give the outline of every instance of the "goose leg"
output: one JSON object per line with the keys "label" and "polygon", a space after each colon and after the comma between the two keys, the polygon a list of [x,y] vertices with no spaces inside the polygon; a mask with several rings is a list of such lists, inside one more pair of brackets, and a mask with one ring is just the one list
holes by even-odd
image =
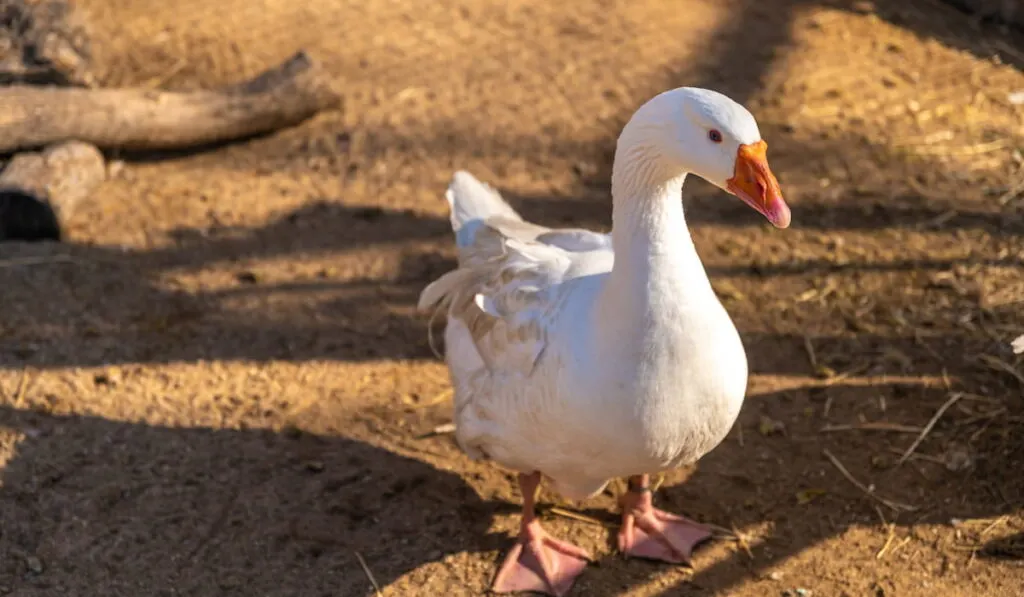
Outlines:
{"label": "goose leg", "polygon": [[626,555],[675,563],[689,563],[693,548],[711,537],[710,529],[686,518],[654,508],[652,502],[652,492],[647,475],[639,475],[628,478],[629,490],[619,499],[623,510],[623,522],[618,537],[618,549]]}
{"label": "goose leg", "polygon": [[561,597],[569,591],[576,577],[582,572],[590,558],[586,551],[572,544],[554,539],[544,530],[535,514],[535,504],[539,491],[541,476],[539,471],[529,475],[519,474],[519,482],[523,497],[521,528],[518,540],[506,557],[492,584],[492,590],[498,592],[533,591],[557,597]]}

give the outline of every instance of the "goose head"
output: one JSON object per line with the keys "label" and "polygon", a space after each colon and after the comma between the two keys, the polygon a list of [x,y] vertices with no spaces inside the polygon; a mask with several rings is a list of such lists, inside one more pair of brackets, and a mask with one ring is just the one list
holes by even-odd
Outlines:
{"label": "goose head", "polygon": [[699,88],[684,87],[662,93],[648,101],[633,116],[620,137],[619,150],[640,150],[656,163],[652,169],[669,178],[692,173],[739,198],[764,216],[776,227],[787,228],[791,220],[790,210],[783,197],[777,180],[769,167],[766,155],[768,145],[762,138],[753,115],[743,106],[721,93]]}

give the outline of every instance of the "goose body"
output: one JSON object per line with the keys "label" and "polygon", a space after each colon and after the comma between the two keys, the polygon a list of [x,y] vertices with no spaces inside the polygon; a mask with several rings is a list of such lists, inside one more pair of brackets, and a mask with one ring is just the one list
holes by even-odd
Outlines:
{"label": "goose body", "polygon": [[[613,225],[610,235],[579,229],[552,229],[524,221],[495,191],[466,172],[456,172],[446,194],[458,253],[458,268],[430,284],[421,295],[420,308],[446,309],[445,356],[454,389],[456,439],[470,457],[487,457],[524,475],[544,475],[568,499],[582,499],[601,491],[610,479],[656,473],[694,462],[721,442],[739,414],[747,382],[747,360],[738,332],[716,296],[687,229],[680,196],[687,174],[695,173],[741,197],[781,228],[789,224],[789,213],[764,159],[764,145],[752,116],[742,106],[715,92],[683,87],[659,95],[637,110],[618,140],[612,179]],[[559,594],[557,583],[548,577],[548,593]]]}
{"label": "goose body", "polygon": [[496,193],[465,172],[457,172],[446,196],[453,205],[460,268],[423,292],[426,305],[440,292],[451,298],[445,342],[455,397],[456,439],[471,457],[487,456],[505,467],[524,472],[541,471],[567,499],[581,499],[599,492],[610,479],[642,472],[657,472],[693,462],[720,442],[735,420],[742,403],[747,380],[746,358],[738,333],[716,297],[689,239],[679,238],[677,248],[656,260],[634,263],[622,277],[613,276],[615,253],[611,236],[582,230],[552,230],[524,222]]}

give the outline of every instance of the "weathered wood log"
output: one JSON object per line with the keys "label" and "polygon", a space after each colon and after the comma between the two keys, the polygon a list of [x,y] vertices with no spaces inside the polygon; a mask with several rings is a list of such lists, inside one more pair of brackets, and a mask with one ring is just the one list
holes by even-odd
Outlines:
{"label": "weathered wood log", "polygon": [[304,53],[300,52],[282,64],[247,82],[218,90],[173,92],[138,89],[91,89],[23,86],[0,87],[0,153],[33,148],[72,139],[84,141],[105,149],[148,150],[182,149],[249,137],[297,124],[322,110],[336,106],[341,100],[326,73]]}
{"label": "weathered wood log", "polygon": [[103,156],[96,147],[79,141],[70,141],[48,148],[40,153],[23,153],[15,155],[0,174],[0,240],[60,240],[63,232],[62,224],[80,202],[107,177]]}

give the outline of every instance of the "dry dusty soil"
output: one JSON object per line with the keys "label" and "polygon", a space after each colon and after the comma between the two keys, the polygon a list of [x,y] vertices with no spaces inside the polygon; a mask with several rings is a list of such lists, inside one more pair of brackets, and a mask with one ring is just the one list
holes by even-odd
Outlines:
{"label": "dry dusty soil", "polygon": [[[345,105],[286,131],[207,151],[128,161],[74,216],[66,244],[7,244],[0,251],[0,595],[42,596],[365,596],[374,593],[360,557],[386,596],[482,595],[517,526],[519,497],[510,473],[466,459],[448,435],[422,436],[450,419],[446,372],[427,346],[427,320],[413,309],[418,290],[454,263],[442,192],[454,168],[466,168],[500,188],[525,215],[542,223],[609,227],[609,165],[617,132],[635,108],[657,92],[685,84],[725,90],[755,112],[795,218],[791,230],[774,230],[743,204],[699,181],[687,185],[684,201],[699,251],[747,346],[752,370],[748,401],[730,438],[697,465],[672,476],[655,497],[663,506],[724,528],[717,541],[698,551],[692,569],[624,559],[614,550],[615,496],[564,505],[590,521],[546,513],[549,530],[597,556],[573,590],[573,596],[1024,596],[1024,364],[1008,346],[1024,329],[1024,198],[1021,190],[1024,109],[1011,94],[1024,88],[1022,37],[977,23],[936,0],[857,2],[801,0],[655,0],[556,2],[537,0],[297,0],[223,1],[92,0],[78,3],[91,22],[101,83],[175,89],[217,86],[246,78],[304,48],[338,79]],[[937,411],[953,401],[905,464],[896,462]]]}

